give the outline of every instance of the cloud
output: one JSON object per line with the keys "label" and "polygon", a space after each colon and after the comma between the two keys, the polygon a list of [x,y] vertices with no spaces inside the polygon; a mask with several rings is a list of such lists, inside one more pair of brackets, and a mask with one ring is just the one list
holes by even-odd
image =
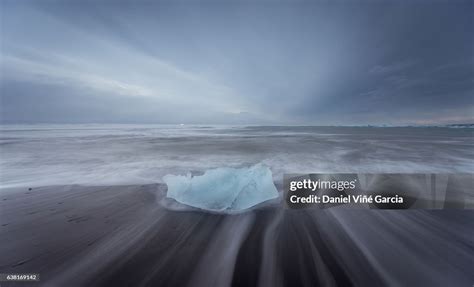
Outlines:
{"label": "cloud", "polygon": [[472,20],[469,6],[420,3],[384,5],[328,5],[322,2],[269,4],[240,2],[230,6],[213,2],[200,5],[144,2],[76,4],[58,1],[53,5],[28,1],[2,3],[1,91],[2,121],[55,122],[67,121],[144,122],[168,123],[173,122],[305,124],[388,124],[405,119],[434,121],[467,116],[472,105],[473,81],[471,32]]}
{"label": "cloud", "polygon": [[385,75],[400,72],[412,67],[416,65],[416,61],[410,60],[405,60],[403,61],[397,62],[386,65],[377,65],[371,68],[369,72],[373,74]]}
{"label": "cloud", "polygon": [[[120,81],[85,72],[77,71],[66,65],[62,65],[52,64],[30,60],[13,56],[4,55],[2,58],[2,68],[9,72],[13,72],[17,75],[16,79],[31,82],[35,82],[68,86],[68,87],[85,88],[94,90],[98,92],[102,92],[127,96],[141,96],[148,97],[156,94],[149,88]],[[5,77],[12,77],[8,75]]]}

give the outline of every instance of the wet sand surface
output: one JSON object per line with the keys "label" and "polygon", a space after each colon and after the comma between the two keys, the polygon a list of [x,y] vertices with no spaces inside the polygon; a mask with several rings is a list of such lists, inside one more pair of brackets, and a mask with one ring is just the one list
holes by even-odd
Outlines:
{"label": "wet sand surface", "polygon": [[397,285],[416,286],[471,286],[474,282],[474,211],[461,210],[424,211],[420,210],[393,211],[363,210],[285,210],[280,206],[266,207],[236,215],[211,214],[197,211],[175,211],[164,208],[160,203],[165,188],[160,184],[149,185],[92,187],[82,186],[52,186],[48,187],[4,189],[0,191],[0,273],[40,273],[41,281],[33,283],[1,283],[1,286],[375,286]]}

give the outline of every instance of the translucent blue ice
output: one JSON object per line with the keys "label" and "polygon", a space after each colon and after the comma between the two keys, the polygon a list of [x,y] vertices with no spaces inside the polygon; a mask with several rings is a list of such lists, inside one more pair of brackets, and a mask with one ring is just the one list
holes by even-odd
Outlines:
{"label": "translucent blue ice", "polygon": [[168,187],[167,197],[172,198],[183,204],[210,211],[239,211],[247,209],[258,204],[278,197],[278,192],[273,182],[272,174],[269,168],[261,164],[250,167],[237,169],[235,168],[220,168],[208,170],[202,176],[192,176],[189,174],[185,176],[177,175],[167,175],[162,178]]}

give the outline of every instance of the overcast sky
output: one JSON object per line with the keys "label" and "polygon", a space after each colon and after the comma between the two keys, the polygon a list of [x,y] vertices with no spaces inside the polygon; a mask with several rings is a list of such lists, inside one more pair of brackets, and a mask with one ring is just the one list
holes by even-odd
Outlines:
{"label": "overcast sky", "polygon": [[473,1],[389,1],[382,4],[378,1],[301,2],[251,1],[178,2],[76,1],[6,1],[1,2],[1,120],[5,123],[146,123],[285,124],[341,125],[368,124],[437,124],[474,122],[474,50]]}

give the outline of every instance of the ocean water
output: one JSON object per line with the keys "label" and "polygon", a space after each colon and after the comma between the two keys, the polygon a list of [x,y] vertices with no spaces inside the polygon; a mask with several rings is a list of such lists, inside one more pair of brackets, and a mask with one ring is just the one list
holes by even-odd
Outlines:
{"label": "ocean water", "polygon": [[162,177],[168,174],[185,174],[189,172],[202,172],[208,169],[222,167],[242,167],[262,163],[271,168],[275,182],[281,181],[284,173],[371,172],[375,173],[398,172],[410,173],[415,172],[427,173],[446,172],[474,172],[474,144],[473,129],[432,127],[405,127],[401,128],[363,127],[334,127],[280,126],[272,127],[248,126],[129,125],[4,125],[0,127],[0,187],[27,187],[69,184],[98,185],[139,184],[162,182]]}
{"label": "ocean water", "polygon": [[[48,286],[82,285],[87,286],[213,286],[372,286],[469,286],[473,281],[474,247],[473,243],[474,215],[473,210],[384,210],[318,209],[290,210],[277,206],[231,215],[202,212],[176,212],[147,198],[141,203],[138,196],[121,203],[123,197],[99,196],[108,189],[97,188],[71,187],[72,195],[60,187],[39,189],[37,193],[22,192],[15,200],[3,201],[2,217],[8,225],[0,228],[0,237],[6,244],[0,247],[0,254],[10,254],[13,261],[0,261],[2,266],[16,266],[15,272],[42,270],[41,279]],[[281,182],[283,173],[380,172],[474,172],[473,130],[460,128],[280,127],[109,125],[35,125],[31,126],[1,126],[0,182],[2,186],[32,187],[65,184],[100,185],[157,183],[167,174],[183,174],[221,167],[240,167],[263,163],[271,169],[275,183]],[[130,221],[123,218],[115,205],[139,216]],[[116,231],[104,214],[117,216],[113,222],[122,224]],[[87,248],[72,256],[70,251],[86,244]],[[83,222],[69,222],[71,218],[81,218]],[[163,194],[157,191],[157,200],[161,201]]]}

